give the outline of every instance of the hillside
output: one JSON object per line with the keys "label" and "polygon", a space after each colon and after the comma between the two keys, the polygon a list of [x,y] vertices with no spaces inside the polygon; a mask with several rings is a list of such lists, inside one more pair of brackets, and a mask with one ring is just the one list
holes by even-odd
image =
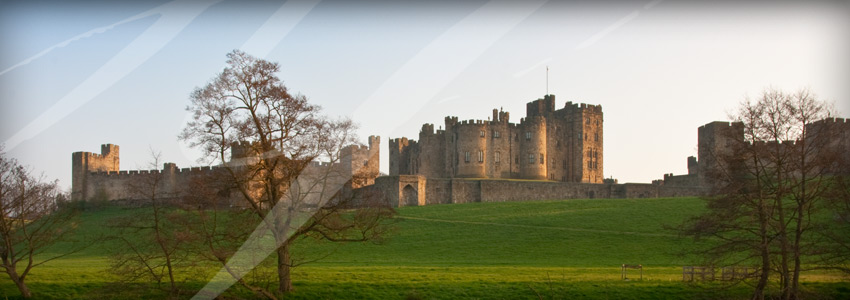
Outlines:
{"label": "hillside", "polygon": [[[622,298],[643,299],[666,298],[747,298],[746,287],[740,286],[710,293],[699,285],[681,283],[681,265],[698,263],[695,257],[679,256],[695,244],[690,240],[680,238],[665,228],[699,212],[704,204],[697,198],[674,198],[670,199],[562,200],[556,201],[458,204],[400,208],[394,233],[380,243],[333,243],[304,240],[293,249],[295,257],[322,260],[294,269],[295,291],[291,298],[307,299],[324,298],[376,299],[539,298],[567,299],[572,298]],[[55,299],[128,298],[160,298],[154,291],[137,294],[114,290],[108,271],[109,242],[35,269],[28,281],[38,297]],[[114,216],[134,214],[139,209],[108,208],[83,213],[79,234],[109,234],[109,228],[102,225]],[[822,282],[808,285],[811,289],[840,298],[850,292],[850,286],[839,277],[817,275],[808,279]],[[643,280],[624,281],[620,279],[620,264],[643,264]],[[17,291],[9,280],[0,280],[0,297],[16,297]],[[183,279],[196,288],[204,284],[207,277],[183,273]],[[274,279],[271,269],[260,268],[251,275]],[[252,295],[238,290],[235,295],[246,298]],[[635,280],[640,275],[630,270],[629,277]],[[217,270],[210,267],[207,273]]]}

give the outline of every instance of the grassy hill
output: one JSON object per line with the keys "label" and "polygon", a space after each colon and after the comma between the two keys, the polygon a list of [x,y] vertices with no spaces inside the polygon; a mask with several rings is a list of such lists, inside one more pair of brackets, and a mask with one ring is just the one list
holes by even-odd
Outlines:
{"label": "grassy hill", "polygon": [[[450,299],[465,298],[488,299],[565,299],[580,298],[603,299],[641,299],[674,298],[686,299],[747,298],[747,289],[743,286],[708,291],[701,285],[681,283],[681,266],[698,263],[697,258],[684,255],[695,243],[663,229],[703,210],[703,202],[694,198],[672,198],[668,199],[565,200],[555,201],[459,204],[401,208],[394,233],[380,243],[332,243],[309,240],[297,245],[293,251],[296,257],[324,259],[293,270],[296,291],[291,297],[298,299],[362,299]],[[61,299],[76,298],[111,298],[127,296],[109,288],[113,278],[106,272],[109,243],[36,268],[28,280],[37,297]],[[824,296],[840,298],[850,296],[850,286],[842,278],[827,274],[813,274],[806,287]],[[134,209],[111,208],[83,214],[80,234],[109,233],[103,225],[110,217],[135,213]],[[640,264],[644,265],[643,280],[620,280],[620,264]],[[0,297],[14,297],[18,294],[11,281],[0,280]],[[190,284],[198,286],[205,284],[205,276],[183,275]],[[259,269],[252,276],[274,277],[271,269]],[[631,279],[638,279],[637,270],[628,272]],[[155,298],[156,294],[131,296]]]}

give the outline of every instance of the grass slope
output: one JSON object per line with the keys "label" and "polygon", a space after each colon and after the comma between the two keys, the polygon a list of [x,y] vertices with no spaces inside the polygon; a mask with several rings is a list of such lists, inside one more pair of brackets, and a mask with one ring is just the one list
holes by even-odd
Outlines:
{"label": "grass slope", "polygon": [[[529,202],[477,203],[400,208],[395,232],[380,244],[364,243],[332,243],[308,240],[295,246],[294,255],[303,259],[324,258],[320,261],[294,269],[295,299],[453,299],[464,298],[487,299],[577,299],[712,299],[747,298],[747,289],[743,285],[727,289],[705,289],[719,285],[694,285],[681,282],[681,265],[695,263],[695,258],[677,255],[694,246],[692,241],[678,238],[675,233],[664,229],[665,225],[674,225],[703,210],[703,202],[694,198],[673,198],[669,199],[568,200]],[[92,247],[81,253],[49,263],[34,270],[28,282],[38,297],[58,299],[119,298],[158,298],[157,293],[128,295],[110,289],[107,259],[109,244]],[[808,276],[819,283],[807,283],[807,288],[824,298],[850,298],[850,286],[843,278],[830,275]],[[136,213],[133,209],[112,208],[83,214],[80,234],[109,233],[103,224],[111,217]],[[623,263],[644,265],[643,280],[621,281],[619,266]],[[0,280],[0,297],[16,297],[18,293],[11,281]],[[204,276],[183,275],[191,284],[198,287],[206,282]],[[257,270],[257,275],[274,278],[272,270]],[[636,279],[638,274],[631,270],[629,276]],[[241,297],[252,295],[236,293]]]}

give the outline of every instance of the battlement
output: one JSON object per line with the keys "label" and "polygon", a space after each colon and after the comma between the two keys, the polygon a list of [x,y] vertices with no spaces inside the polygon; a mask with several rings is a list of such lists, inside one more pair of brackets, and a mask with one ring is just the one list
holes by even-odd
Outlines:
{"label": "battlement", "polygon": [[717,121],[713,121],[713,122],[708,123],[699,127],[699,130],[703,130],[708,128],[715,129],[729,128],[742,127],[744,123],[738,122]]}
{"label": "battlement", "polygon": [[389,140],[391,148],[392,147],[408,147],[411,142],[415,143],[415,140],[409,139],[405,137],[401,137],[403,138],[397,138],[391,139]]}
{"label": "battlement", "polygon": [[548,94],[543,97],[533,101],[527,103],[527,110],[526,117],[544,115],[551,113],[555,111],[555,95]]}
{"label": "battlement", "polygon": [[83,151],[73,152],[71,156],[78,157],[85,157],[93,159],[101,159],[105,158],[109,156],[113,156],[117,157],[119,154],[119,146],[112,144],[101,144],[101,154],[96,153]]}
{"label": "battlement", "polygon": [[471,120],[464,120],[458,125],[482,125],[489,124],[489,121],[479,120],[473,119],[469,119]]}
{"label": "battlement", "polygon": [[820,120],[810,123],[813,124],[845,124],[850,125],[850,119],[840,118],[827,118]]}
{"label": "battlement", "polygon": [[381,144],[380,143],[380,136],[370,135],[367,142],[370,147]]}
{"label": "battlement", "polygon": [[360,145],[354,144],[356,145],[348,145],[341,149],[342,152],[345,153],[356,151],[367,151],[370,149],[369,146],[364,145]]}
{"label": "battlement", "polygon": [[563,110],[570,111],[587,111],[597,113],[601,113],[602,111],[602,106],[600,105],[596,105],[584,103],[574,103],[570,101],[568,101],[565,105],[563,109]]}
{"label": "battlement", "polygon": [[162,170],[131,170],[109,171],[97,171],[89,172],[88,176],[107,177],[129,177],[152,174],[166,174],[173,173],[178,175],[183,174],[198,174],[204,172],[208,172],[212,170],[216,170],[220,168],[220,166],[209,166],[185,168],[177,168],[175,163],[165,163]]}
{"label": "battlement", "polygon": [[258,144],[257,142],[241,141],[236,141],[231,144],[231,160],[233,160],[241,158],[245,158],[249,156],[254,156],[257,152],[256,147],[257,149]]}
{"label": "battlement", "polygon": [[434,124],[428,123],[424,123],[426,124],[423,124],[421,129],[420,131],[420,135],[423,134],[434,134]]}

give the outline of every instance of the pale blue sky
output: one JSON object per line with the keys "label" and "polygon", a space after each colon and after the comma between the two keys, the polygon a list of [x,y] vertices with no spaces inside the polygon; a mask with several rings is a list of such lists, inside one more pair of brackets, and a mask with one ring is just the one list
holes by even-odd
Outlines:
{"label": "pale blue sky", "polygon": [[164,159],[185,167],[197,165],[197,153],[176,140],[185,120],[189,93],[223,69],[226,53],[237,48],[282,64],[281,77],[290,89],[302,93],[331,115],[344,115],[361,124],[360,139],[373,134],[382,135],[382,169],[386,171],[387,137],[417,137],[422,122],[442,125],[446,114],[465,119],[486,119],[494,108],[503,107],[517,123],[525,114],[525,103],[543,96],[546,87],[545,68],[549,65],[549,92],[556,94],[559,108],[567,101],[601,104],[605,115],[605,174],[626,182],[648,182],[667,173],[686,173],[686,157],[696,154],[696,127],[711,121],[726,119],[726,113],[745,97],[772,85],[789,91],[808,86],[824,99],[835,101],[843,116],[850,112],[850,37],[850,6],[845,2],[753,2],[642,1],[629,2],[521,1],[384,1],[356,2],[346,1],[185,1],[94,1],[65,4],[61,1],[13,1],[0,3],[0,138],[10,155],[70,187],[71,153],[77,151],[98,152],[103,142],[121,146],[121,169],[145,168],[150,147],[162,151]]}

